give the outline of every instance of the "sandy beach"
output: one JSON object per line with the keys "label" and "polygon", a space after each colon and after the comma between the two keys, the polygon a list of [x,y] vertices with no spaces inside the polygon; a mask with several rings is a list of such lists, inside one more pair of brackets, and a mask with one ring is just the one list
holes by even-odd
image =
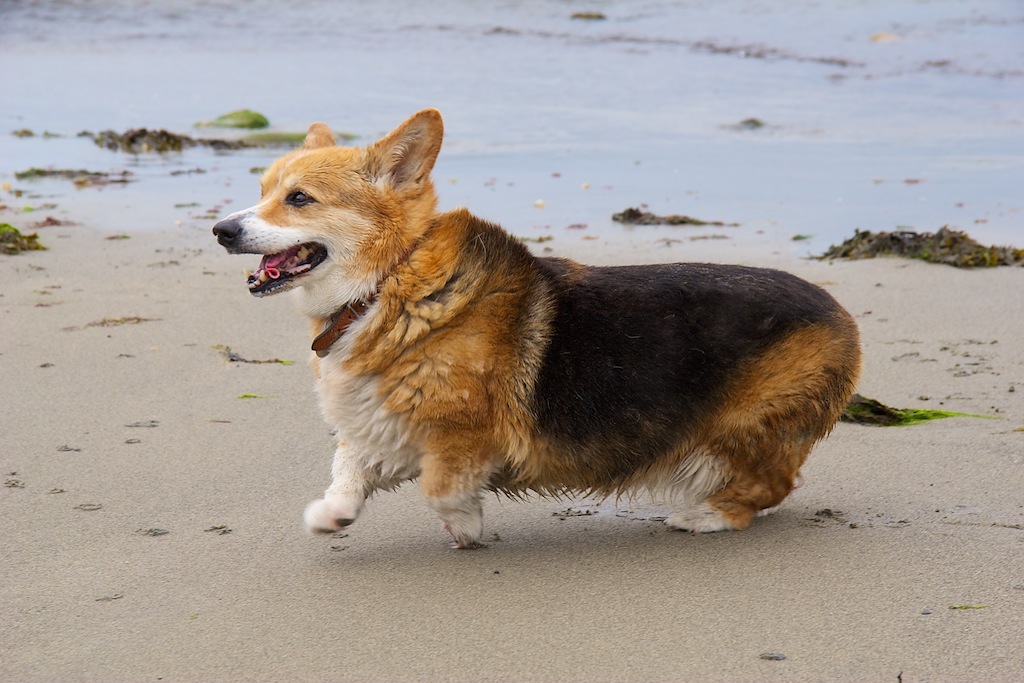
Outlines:
{"label": "sandy beach", "polygon": [[[835,263],[753,256],[742,261],[782,267],[825,286],[859,319],[867,362],[860,392],[894,406],[939,408],[993,418],[956,417],[898,429],[840,424],[804,467],[806,481],[773,516],[759,520],[747,531],[696,536],[667,530],[659,519],[666,511],[638,502],[486,500],[486,549],[454,552],[413,485],[372,499],[367,514],[344,535],[313,538],[302,529],[301,510],[325,486],[332,445],[312,393],[305,325],[287,296],[255,301],[244,288],[242,257],[229,257],[196,230],[168,229],[110,241],[101,229],[75,225],[41,230],[50,250],[3,258],[0,340],[4,488],[0,497],[4,571],[0,679],[12,681],[412,680],[539,681],[767,680],[1013,681],[1024,671],[1024,366],[1024,268],[969,271],[896,259]],[[664,249],[614,249],[582,241],[562,248],[595,263],[663,261]],[[718,261],[721,245],[705,241],[686,246],[686,258]],[[291,364],[230,362],[221,346],[247,359],[295,361]]]}
{"label": "sandy beach", "polygon": [[[1020,10],[1013,3],[892,0],[849,3],[767,3],[756,0],[467,3],[462,2],[298,3],[249,2],[36,0],[0,4],[0,63],[5,64],[0,126],[0,222],[37,234],[47,249],[0,258],[0,682],[274,681],[733,682],[761,681],[1010,682],[1024,680],[1024,267],[966,270],[894,258],[832,263],[805,259],[861,230],[964,230],[984,244],[1022,244],[1024,154]],[[804,466],[804,483],[779,509],[744,532],[691,535],[667,530],[664,509],[645,501],[485,499],[485,549],[456,552],[413,484],[374,498],[355,526],[332,537],[307,535],[301,512],[327,485],[333,441],[315,405],[306,324],[287,295],[258,301],[247,293],[243,271],[257,260],[226,255],[209,232],[217,218],[258,201],[258,174],[282,148],[115,151],[93,141],[142,127],[200,137],[241,135],[194,125],[243,107],[267,116],[272,134],[293,135],[318,120],[366,144],[424,106],[445,115],[446,139],[434,174],[444,210],[461,204],[529,241],[533,251],[599,264],[708,261],[777,267],[821,284],[851,311],[861,327],[866,362],[859,393],[896,407],[938,409],[970,414],[906,427],[881,428],[841,423]],[[611,216],[628,207],[692,216],[716,226],[624,226]],[[572,17],[599,8],[601,19]]]}

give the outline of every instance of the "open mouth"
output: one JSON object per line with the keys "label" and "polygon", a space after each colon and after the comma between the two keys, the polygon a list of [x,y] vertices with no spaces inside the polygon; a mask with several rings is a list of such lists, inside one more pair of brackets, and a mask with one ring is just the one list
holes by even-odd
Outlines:
{"label": "open mouth", "polygon": [[305,275],[323,262],[327,257],[327,250],[323,245],[313,242],[307,242],[273,254],[268,254],[263,257],[257,270],[248,277],[247,283],[250,293],[256,296],[264,296],[275,292],[296,278]]}

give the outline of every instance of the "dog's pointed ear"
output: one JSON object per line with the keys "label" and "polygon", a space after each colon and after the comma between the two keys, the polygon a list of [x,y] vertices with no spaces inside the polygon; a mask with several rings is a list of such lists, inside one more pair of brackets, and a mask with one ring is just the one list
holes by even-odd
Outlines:
{"label": "dog's pointed ear", "polygon": [[425,109],[413,115],[385,137],[368,148],[367,170],[373,181],[383,181],[397,189],[419,183],[428,176],[433,167],[440,150],[443,134],[443,123],[440,113],[435,109]]}
{"label": "dog's pointed ear", "polygon": [[317,122],[310,125],[303,145],[303,149],[313,149],[332,146],[336,144],[335,136],[329,127],[325,123]]}

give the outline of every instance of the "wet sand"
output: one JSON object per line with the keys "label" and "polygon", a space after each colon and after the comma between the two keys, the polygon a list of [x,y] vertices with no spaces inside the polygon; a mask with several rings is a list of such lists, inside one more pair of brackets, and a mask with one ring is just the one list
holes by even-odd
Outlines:
{"label": "wet sand", "polygon": [[[693,535],[668,531],[659,519],[666,511],[641,502],[485,500],[486,549],[455,552],[413,485],[373,498],[364,517],[343,535],[313,538],[302,529],[301,510],[326,486],[332,441],[317,411],[308,367],[306,327],[287,295],[256,301],[244,289],[245,257],[228,257],[207,237],[185,227],[149,231],[112,241],[105,230],[84,225],[41,229],[48,251],[0,258],[0,356],[4,487],[0,493],[0,535],[3,539],[0,679],[7,681],[421,680],[534,681],[771,680],[1018,681],[1024,660],[1024,268],[970,271],[892,259],[834,264],[736,252],[723,242],[703,241],[668,247],[556,241],[535,247],[601,264],[676,259],[736,261],[782,267],[827,287],[859,319],[867,361],[860,392],[895,406],[939,408],[996,418],[952,418],[900,429],[841,425],[814,452],[804,470],[806,481],[776,513],[740,533]],[[251,360],[292,360],[294,364],[229,362],[219,345]]]}

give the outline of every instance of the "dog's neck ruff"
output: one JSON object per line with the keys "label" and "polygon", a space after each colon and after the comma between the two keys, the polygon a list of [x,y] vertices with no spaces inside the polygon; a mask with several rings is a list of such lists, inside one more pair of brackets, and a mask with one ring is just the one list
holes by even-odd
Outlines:
{"label": "dog's neck ruff", "polygon": [[377,298],[377,294],[375,293],[368,297],[349,302],[332,316],[329,320],[328,325],[312,342],[311,348],[320,358],[329,354],[330,348],[346,332],[350,325],[360,318]]}
{"label": "dog's neck ruff", "polygon": [[[349,302],[331,316],[328,326],[313,341],[311,347],[318,357],[325,357],[329,352],[331,347],[347,330],[349,326],[357,320],[366,312],[370,305],[376,301],[378,294],[375,290],[370,296]],[[409,246],[390,272],[394,272],[401,264],[406,262],[418,245],[422,242],[424,235],[421,235]]]}

